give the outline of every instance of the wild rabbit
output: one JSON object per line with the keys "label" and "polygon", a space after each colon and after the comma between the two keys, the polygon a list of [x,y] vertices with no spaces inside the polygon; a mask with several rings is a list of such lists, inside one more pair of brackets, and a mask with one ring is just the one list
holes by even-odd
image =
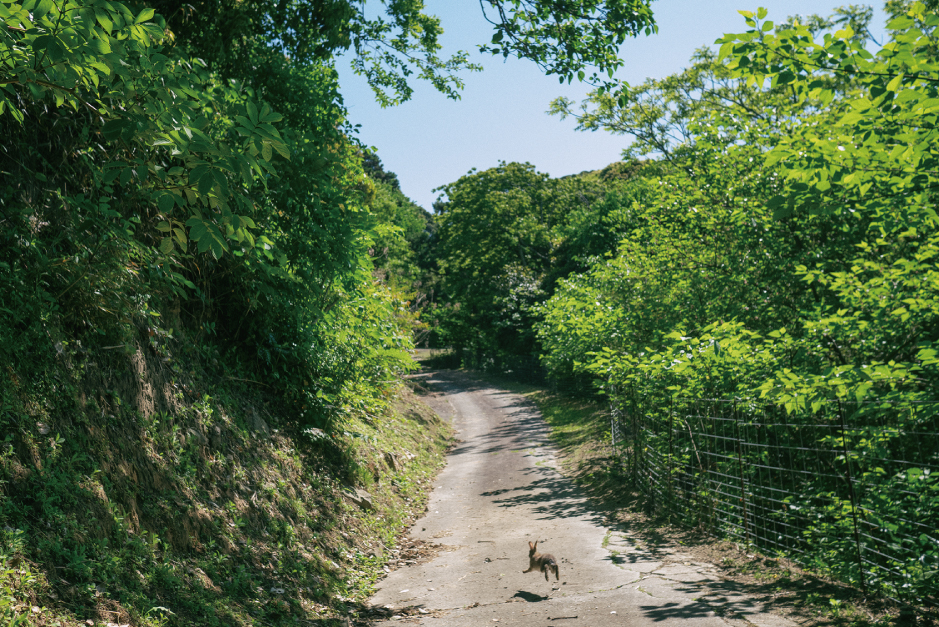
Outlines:
{"label": "wild rabbit", "polygon": [[549,581],[549,572],[553,571],[558,581],[559,579],[559,568],[556,560],[554,556],[550,554],[542,554],[537,552],[537,546],[538,540],[533,543],[529,541],[529,553],[530,565],[528,569],[521,572],[526,573],[538,570],[544,574],[546,581]]}

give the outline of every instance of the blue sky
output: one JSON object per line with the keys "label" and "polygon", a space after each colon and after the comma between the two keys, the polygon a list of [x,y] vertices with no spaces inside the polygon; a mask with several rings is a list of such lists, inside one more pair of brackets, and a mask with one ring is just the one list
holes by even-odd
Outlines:
{"label": "blue sky", "polygon": [[[507,62],[479,53],[476,46],[491,39],[490,25],[482,18],[478,0],[427,0],[427,11],[442,18],[444,53],[468,50],[472,61],[484,65],[484,72],[463,74],[466,86],[459,101],[449,100],[426,83],[414,82],[414,99],[399,106],[383,109],[378,106],[364,79],[353,74],[347,58],[337,61],[341,87],[352,123],[361,125],[358,136],[364,144],[375,147],[386,169],[398,175],[404,193],[429,211],[437,193],[432,189],[454,181],[474,167],[481,170],[496,166],[500,160],[532,163],[538,170],[556,177],[596,169],[618,160],[628,138],[601,132],[576,132],[574,120],[561,120],[545,113],[552,99],[562,95],[580,101],[589,89],[582,84],[560,85],[556,77],[544,77],[533,63],[510,58]],[[627,64],[617,76],[635,85],[648,77],[663,77],[685,68],[695,49],[712,43],[726,32],[742,32],[747,29],[737,10],[766,6],[769,19],[778,21],[792,14],[828,13],[846,3],[827,0],[764,0],[749,7],[738,0],[656,0],[652,5],[660,33],[627,41],[620,51]],[[877,13],[872,32],[879,40],[883,32],[883,15]]]}

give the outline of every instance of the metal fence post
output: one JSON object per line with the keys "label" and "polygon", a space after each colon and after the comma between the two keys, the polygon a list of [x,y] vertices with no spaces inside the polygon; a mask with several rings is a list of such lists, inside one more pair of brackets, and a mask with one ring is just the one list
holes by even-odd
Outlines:
{"label": "metal fence post", "polygon": [[860,583],[862,591],[866,592],[866,579],[864,571],[864,564],[858,523],[857,502],[851,470],[851,464],[847,446],[847,436],[843,405],[842,401],[838,399],[838,412],[840,421],[842,448],[845,459],[847,480],[849,488],[852,510],[853,526],[859,570]]}
{"label": "metal fence post", "polygon": [[633,471],[634,481],[642,490],[639,462],[639,456],[641,448],[640,436],[639,413],[641,407],[636,398],[637,393],[634,389],[631,395],[632,407],[632,425],[633,436],[632,440],[633,456]]}
{"label": "metal fence post", "polygon": [[671,523],[671,514],[675,502],[673,488],[673,476],[674,472],[673,463],[673,434],[674,430],[673,426],[674,418],[674,396],[670,396],[670,402],[668,420],[668,458],[667,465],[668,481],[667,485],[668,495],[668,519]]}
{"label": "metal fence post", "polygon": [[617,446],[616,435],[618,419],[618,413],[616,407],[616,402],[615,387],[612,383],[612,376],[609,376],[607,383],[607,387],[609,391],[610,405],[611,435],[614,463],[617,463]]}
{"label": "metal fence post", "polygon": [[736,445],[741,494],[742,519],[745,543],[748,547],[750,543],[748,517],[747,496],[744,471],[742,455],[743,441],[741,435],[739,413],[737,402],[737,398],[733,399],[733,410]]}

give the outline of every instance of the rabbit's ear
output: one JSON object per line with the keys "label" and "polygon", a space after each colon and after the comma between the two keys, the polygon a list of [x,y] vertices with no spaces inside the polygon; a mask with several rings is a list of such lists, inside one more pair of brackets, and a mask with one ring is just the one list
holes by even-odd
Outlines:
{"label": "rabbit's ear", "polygon": [[538,540],[536,540],[533,545],[532,548],[537,549]]}
{"label": "rabbit's ear", "polygon": [[537,543],[533,544],[530,540],[528,543],[530,549],[534,549]]}

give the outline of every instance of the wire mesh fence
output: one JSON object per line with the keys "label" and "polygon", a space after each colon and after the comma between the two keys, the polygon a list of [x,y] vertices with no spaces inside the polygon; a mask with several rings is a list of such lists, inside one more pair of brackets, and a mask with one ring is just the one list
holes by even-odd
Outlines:
{"label": "wire mesh fence", "polygon": [[615,394],[610,413],[614,447],[639,488],[646,493],[654,510],[675,520],[793,560],[857,586],[924,609],[937,607],[939,600],[939,403],[915,403],[831,401],[813,409],[788,412],[779,405],[743,399],[644,398],[638,393]]}

